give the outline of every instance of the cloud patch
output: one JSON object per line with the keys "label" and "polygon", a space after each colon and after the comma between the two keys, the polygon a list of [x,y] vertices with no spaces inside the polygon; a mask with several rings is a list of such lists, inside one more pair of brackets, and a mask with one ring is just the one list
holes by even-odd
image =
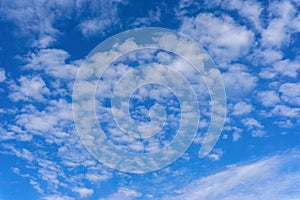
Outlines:
{"label": "cloud patch", "polygon": [[300,198],[300,186],[299,155],[299,151],[291,151],[269,157],[247,164],[230,166],[226,169],[220,172],[194,181],[185,187],[179,190],[179,196],[172,196],[164,197],[165,200],[203,200],[207,199],[214,200],[237,200],[241,199],[245,200],[262,199],[272,199],[295,200]]}

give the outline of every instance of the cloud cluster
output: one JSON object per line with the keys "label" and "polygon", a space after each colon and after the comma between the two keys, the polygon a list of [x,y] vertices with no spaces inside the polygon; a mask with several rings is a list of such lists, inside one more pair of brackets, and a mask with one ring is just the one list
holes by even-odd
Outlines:
{"label": "cloud cluster", "polygon": [[126,2],[117,0],[111,1],[89,2],[91,1],[80,0],[46,1],[33,1],[35,0],[25,1],[19,0],[13,1],[5,0],[1,2],[0,13],[1,17],[8,21],[13,22],[18,29],[14,34],[18,36],[29,36],[31,40],[31,46],[42,48],[49,47],[55,43],[63,33],[64,23],[68,23],[72,19],[75,23],[72,28],[80,32],[85,36],[93,35],[97,33],[104,34],[107,30],[106,28],[116,25],[119,21],[117,4],[123,4]]}
{"label": "cloud cluster", "polygon": [[[84,147],[75,131],[73,120],[71,96],[74,82],[81,60],[77,60],[58,44],[63,37],[68,37],[70,32],[87,40],[96,35],[104,36],[115,28],[120,28],[157,25],[162,21],[168,21],[163,27],[168,27],[169,19],[163,19],[165,12],[170,12],[155,7],[136,19],[120,19],[120,8],[128,2],[118,0],[93,2],[84,0],[42,1],[2,0],[0,7],[0,20],[12,26],[14,38],[26,38],[22,52],[29,52],[25,55],[8,55],[21,60],[16,69],[0,68],[1,99],[0,118],[0,154],[14,156],[16,161],[10,172],[26,179],[44,200],[91,198],[98,194],[101,184],[124,175],[113,172],[94,159]],[[179,31],[190,36],[201,44],[210,54],[221,72],[227,96],[228,114],[223,131],[223,139],[231,138],[228,146],[241,145],[254,149],[258,143],[250,143],[262,139],[270,141],[274,138],[282,141],[281,135],[296,133],[299,126],[300,107],[299,74],[300,70],[299,45],[300,19],[299,0],[272,1],[267,4],[254,0],[210,0],[196,1],[180,0],[172,15]],[[147,187],[126,187],[126,184],[115,185],[113,194],[106,194],[107,199],[225,199],[279,199],[293,200],[299,199],[299,151],[294,151],[265,158],[252,163],[229,166],[224,171],[199,178],[200,173],[180,161],[161,171],[169,176],[162,176],[157,172],[145,177],[153,177],[153,183],[159,182],[174,194],[156,191],[151,194],[144,193]],[[204,132],[208,127],[212,112],[207,104],[209,97],[205,83],[186,63],[170,54],[162,51],[147,51],[128,55],[140,65],[144,65],[153,60],[158,64],[165,65],[176,70],[187,77],[198,98],[201,115],[198,133]],[[108,69],[101,80],[104,86],[99,86],[97,93],[103,101],[100,114],[103,124],[114,120],[108,113],[107,98],[111,97],[112,85],[130,68],[121,57],[115,68]],[[147,145],[131,138],[107,125],[112,140],[125,148],[138,152],[145,151],[155,152],[169,142],[164,135],[148,141]],[[170,91],[154,87],[150,90],[141,87],[134,96],[137,103],[153,98],[161,102],[170,103]],[[177,50],[197,63],[201,63],[207,57],[194,53],[194,47],[189,45],[177,45]],[[223,159],[227,159],[226,146],[219,146],[208,155],[207,162],[223,164]],[[141,106],[131,112],[136,119],[149,121],[149,109]],[[174,113],[169,116],[168,124],[172,129],[178,126],[178,107],[172,107],[169,111]],[[171,49],[175,46],[172,37],[165,37],[157,42],[162,46]],[[124,51],[137,46],[135,41],[129,40],[117,50]],[[95,85],[96,81],[91,84],[86,84],[80,89],[88,94]],[[190,152],[185,154],[182,160],[193,160],[193,146]],[[164,72],[160,71],[159,75],[146,71],[152,78],[161,79]],[[205,81],[213,86],[215,71],[210,71],[211,77]],[[203,143],[203,135],[196,137],[196,145]],[[247,144],[242,138],[247,136],[256,138]],[[170,177],[182,174],[182,179],[174,181]],[[125,92],[129,88],[129,84],[119,87]],[[86,100],[84,107],[90,108],[91,102]],[[81,118],[86,124],[90,123],[90,118]],[[99,73],[93,69],[83,74]],[[169,80],[171,84],[180,83],[175,79]],[[109,58],[107,54],[100,63]],[[131,178],[136,176],[126,174]],[[1,46],[0,51],[4,52]]]}

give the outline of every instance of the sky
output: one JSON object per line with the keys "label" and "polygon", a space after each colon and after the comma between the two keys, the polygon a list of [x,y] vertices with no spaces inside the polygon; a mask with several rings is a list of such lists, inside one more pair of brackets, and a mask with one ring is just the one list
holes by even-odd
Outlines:
{"label": "sky", "polygon": [[180,0],[169,1],[107,0],[96,1],[78,0],[47,1],[43,0],[1,0],[0,8],[0,200],[69,200],[80,199],[103,200],[195,200],[233,200],[237,199],[300,200],[300,31],[300,0],[271,1],[215,0],[202,0],[198,1]]}

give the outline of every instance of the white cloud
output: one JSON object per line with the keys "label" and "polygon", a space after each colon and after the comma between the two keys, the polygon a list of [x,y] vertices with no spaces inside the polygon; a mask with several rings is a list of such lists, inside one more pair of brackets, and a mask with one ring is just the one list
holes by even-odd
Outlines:
{"label": "white cloud", "polygon": [[272,111],[273,114],[275,115],[287,117],[299,117],[300,113],[300,108],[292,108],[285,105],[277,105]]}
{"label": "white cloud", "polygon": [[[70,0],[56,1],[46,1],[48,2],[29,0],[28,1],[18,0],[13,1],[5,0],[1,2],[0,13],[2,18],[16,25],[18,29],[15,34],[19,36],[28,36],[34,42],[31,42],[33,47],[45,48],[51,46],[57,39],[60,36],[61,32],[57,27],[57,23],[71,18],[75,24],[79,24],[78,28],[85,36],[91,33],[95,34],[98,31],[108,31],[108,27],[118,24],[120,21],[118,17],[118,8],[117,4],[123,4],[126,2],[117,0],[111,1],[89,1],[85,0],[75,1]],[[92,19],[97,23],[94,24],[88,21]]]}
{"label": "white cloud", "polygon": [[244,96],[250,93],[255,88],[257,80],[257,78],[246,71],[246,68],[241,66],[231,66],[227,72],[222,74],[224,84],[226,91],[227,96],[230,98],[235,97]]}
{"label": "white cloud", "polygon": [[300,180],[299,161],[298,163],[299,155],[299,151],[293,151],[260,160],[249,164],[241,165],[236,165],[228,167],[228,169],[212,175],[195,180],[183,188],[179,190],[177,196],[166,196],[162,199],[171,200],[203,200],[207,199],[214,200],[237,200],[241,199],[245,200],[262,199],[270,199],[293,200],[299,199],[300,187],[299,178]]}
{"label": "white cloud", "polygon": [[42,133],[48,132],[54,129],[55,124],[56,126],[57,120],[54,116],[48,115],[47,114],[43,112],[40,113],[36,112],[38,113],[28,114],[22,114],[17,116],[17,124],[18,124],[25,127],[27,131]]}
{"label": "white cloud", "polygon": [[[60,100],[50,100],[44,105],[45,109],[31,109],[25,105],[20,112],[15,114],[15,124],[6,127],[7,131],[0,130],[2,134],[1,140],[32,141],[32,146],[38,145],[38,151],[31,152],[24,148],[10,150],[18,157],[28,161],[27,168],[36,170],[37,174],[32,173],[36,181],[31,178],[30,183],[42,194],[41,187],[49,189],[48,193],[58,193],[59,188],[76,192],[83,198],[92,195],[94,191],[82,185],[82,179],[97,183],[108,180],[112,175],[102,168],[85,150],[72,128],[72,119],[70,106],[68,102]],[[286,183],[294,178],[299,180],[299,176],[275,178],[271,175],[274,165],[271,158],[248,165],[242,166],[235,166],[218,174],[212,175],[195,182],[181,191],[183,199],[190,196],[195,199],[206,199],[211,197],[217,199],[275,199],[279,196],[283,199],[292,199],[297,197],[286,197],[281,192],[281,188],[291,189],[300,182]],[[191,29],[194,37],[206,46],[221,61],[231,61],[247,54],[254,41],[253,33],[230,17],[226,15],[220,16],[205,13],[193,18],[185,18],[182,27],[188,33],[195,23],[196,29]],[[4,0],[5,7],[0,10],[8,11],[7,20],[14,21],[24,32],[37,34],[34,45],[42,48],[51,45],[60,33],[54,24],[58,16],[64,18],[70,16],[66,10],[74,11],[73,7],[80,8],[87,4],[85,0],[71,2],[67,0],[54,3],[62,10],[55,9],[55,14],[49,14],[49,10],[53,9],[53,1],[33,3],[33,1],[10,1]],[[263,34],[263,41],[268,50],[262,50],[258,53],[265,64],[275,65],[273,69],[262,71],[259,76],[266,78],[274,78],[277,73],[294,78],[298,76],[299,67],[298,61],[286,60],[280,61],[283,56],[281,51],[272,49],[273,46],[279,46],[289,41],[289,33],[283,24],[276,25],[275,22],[281,22],[273,20]],[[41,49],[30,55],[26,68],[32,70],[39,70],[44,75],[71,83],[77,69],[76,63],[67,64],[69,55],[66,51],[57,49]],[[111,25],[118,25],[117,8],[110,9],[104,5],[104,10],[98,6],[89,6],[88,13],[90,8],[94,7],[93,13],[100,13],[85,19],[79,19],[77,27],[83,35],[104,34]],[[19,100],[30,100],[33,104],[54,94],[49,92],[49,86],[42,77],[33,78],[28,76],[13,86],[14,90],[12,99]],[[225,84],[230,95],[250,94],[256,85],[257,78],[251,75],[246,68],[226,65],[230,69],[224,73]],[[275,91],[265,91],[258,94],[264,106],[275,106],[272,113],[278,115],[299,117],[299,109],[283,105],[276,106],[281,101]],[[259,15],[261,10],[260,6],[252,1],[245,2],[234,0],[227,3],[242,16],[249,19],[258,30],[260,28]],[[131,189],[121,188],[106,199],[123,199],[127,200],[141,197],[142,193]],[[283,101],[295,104],[294,86],[285,84],[280,87]],[[242,102],[234,106],[233,115],[249,114],[253,109],[252,105]],[[262,128],[261,124],[254,119],[248,118],[242,121],[247,126],[253,128]],[[237,141],[241,136],[241,129],[233,127],[232,132],[233,141]],[[44,197],[44,199],[73,199],[69,197],[57,194]],[[208,157],[218,161],[224,152],[218,151],[213,153]],[[290,127],[293,122],[289,120],[277,122],[279,126]],[[252,136],[264,136],[263,130],[253,130]],[[137,24],[146,24],[150,22],[145,18],[141,18],[136,21]],[[50,85],[63,91],[63,87],[55,81]],[[256,180],[270,180],[270,183],[259,184]],[[29,165],[33,161],[39,162],[39,166]],[[196,190],[188,190],[188,188],[193,184]],[[283,27],[283,30],[275,30],[276,26]],[[294,18],[291,23],[295,26],[297,22]],[[232,189],[236,194],[229,194]],[[276,33],[272,35],[272,31],[280,31]],[[284,158],[276,158],[279,162]],[[47,150],[50,143],[51,151]],[[249,191],[250,186],[255,190]],[[77,5],[68,7],[73,3]],[[277,185],[277,181],[283,184]],[[272,188],[278,188],[272,192]],[[75,16],[79,15],[76,10]],[[13,124],[14,122],[3,122]],[[202,191],[199,195],[195,193]],[[45,144],[40,142],[45,140]],[[75,172],[76,176],[71,175]]]}
{"label": "white cloud", "polygon": [[22,76],[22,77],[18,79],[19,84],[11,84],[11,88],[13,92],[8,96],[14,101],[21,101],[19,100],[31,101],[35,100],[36,101],[41,101],[45,100],[45,96],[46,96],[50,94],[50,92],[42,78],[38,76]]}
{"label": "white cloud", "polygon": [[5,70],[2,68],[0,68],[0,83],[4,81],[5,81],[6,78],[5,74]]}
{"label": "white cloud", "polygon": [[259,74],[259,77],[266,79],[271,79],[275,77],[276,73],[272,68],[263,68]]}
{"label": "white cloud", "polygon": [[247,119],[243,119],[242,122],[244,125],[250,129],[257,128],[261,128],[259,129],[263,128],[263,127],[260,122],[259,123],[256,119],[252,118],[245,118]]}
{"label": "white cloud", "polygon": [[274,62],[273,68],[278,74],[295,78],[298,76],[298,72],[300,69],[300,62],[296,61],[291,61],[290,59],[287,59],[279,61],[275,63]]}
{"label": "white cloud", "polygon": [[290,97],[295,97],[300,96],[300,84],[298,83],[286,83],[282,85],[281,84],[279,91],[284,95]]}
{"label": "white cloud", "polygon": [[119,188],[117,192],[109,196],[104,199],[105,198],[100,198],[100,200],[121,200],[119,199],[126,200],[132,200],[136,198],[141,196],[142,194],[134,190],[122,187],[120,188]]}
{"label": "white cloud", "polygon": [[280,102],[280,99],[278,95],[275,91],[263,91],[258,93],[258,97],[262,104],[267,107],[275,106],[276,104]]}
{"label": "white cloud", "polygon": [[32,153],[26,149],[24,148],[20,149],[20,150],[15,147],[15,146],[7,144],[3,144],[4,149],[9,149],[11,152],[7,154],[12,154],[18,157],[26,160],[30,162],[34,160],[34,157]]}
{"label": "white cloud", "polygon": [[300,106],[300,84],[296,83],[286,83],[282,85],[281,85],[279,89],[282,95],[282,99],[286,102],[287,102],[293,105]]}
{"label": "white cloud", "polygon": [[291,31],[290,23],[295,17],[296,11],[290,1],[275,1],[270,4],[269,9],[270,13],[272,13],[273,18],[270,22],[267,28],[262,31],[262,44],[265,46],[270,47],[274,46],[276,47],[280,47],[283,45],[288,45],[290,41]]}
{"label": "white cloud", "polygon": [[24,66],[24,69],[28,69],[39,70],[44,71],[46,74],[55,78],[70,80],[70,79],[74,79],[77,71],[77,63],[75,62],[70,64],[66,63],[67,58],[68,59],[70,55],[65,51],[61,49],[42,49],[36,53],[33,53],[25,60],[29,63]]}
{"label": "white cloud", "polygon": [[274,122],[274,124],[278,124],[280,127],[287,128],[291,128],[295,125],[290,121],[292,120],[287,119],[289,120],[279,121]]}
{"label": "white cloud", "polygon": [[96,183],[98,182],[107,180],[111,177],[110,174],[101,174],[89,173],[85,175],[86,179],[92,182],[96,182]]}
{"label": "white cloud", "polygon": [[48,105],[42,112],[33,107],[23,108],[24,113],[20,113],[15,116],[15,120],[16,126],[10,126],[11,131],[15,132],[19,129],[23,130],[27,133],[35,134],[36,135],[40,135],[45,134],[46,140],[47,142],[60,144],[68,135],[64,129],[64,126],[69,126],[72,121],[72,117],[71,104],[62,99],[56,100],[50,100]]}
{"label": "white cloud", "polygon": [[238,141],[241,137],[242,129],[239,128],[234,126],[225,126],[223,130],[228,131],[231,133],[232,133],[232,138],[234,142]]}
{"label": "white cloud", "polygon": [[82,34],[86,37],[97,34],[99,34],[103,35],[108,32],[109,29],[115,25],[117,25],[121,23],[121,22],[118,16],[118,5],[122,4],[126,4],[126,1],[116,0],[107,0],[103,1],[99,1],[91,2],[87,1],[83,4],[85,4],[85,8],[88,8],[91,12],[91,17],[82,20],[78,26],[78,27]]}
{"label": "white cloud", "polygon": [[[71,104],[64,99],[58,99],[45,101],[42,109],[33,107],[37,101],[30,102],[33,105],[24,105],[18,112],[14,112],[12,117],[9,122],[0,123],[0,130],[3,135],[0,140],[9,140],[18,144],[21,142],[26,144],[31,149],[6,147],[9,154],[25,160],[24,165],[18,165],[21,171],[35,171],[23,177],[28,178],[33,188],[37,190],[44,199],[72,199],[59,194],[61,190],[67,190],[69,194],[75,193],[76,191],[80,192],[84,196],[84,192],[91,193],[88,191],[80,190],[72,191],[72,188],[83,188],[82,181],[87,180],[98,183],[103,182],[111,177],[111,173],[94,159],[89,154],[81,143],[73,128],[73,119],[72,115]],[[77,176],[67,176],[75,172]],[[93,174],[98,176],[92,176]],[[89,174],[89,176],[84,175]]]}
{"label": "white cloud", "polygon": [[106,31],[107,27],[113,23],[108,19],[102,19],[94,18],[96,19],[92,19],[84,21],[79,25],[79,27],[83,35],[87,37],[91,35],[93,35],[97,33],[104,35],[105,31]]}
{"label": "white cloud", "polygon": [[154,22],[159,22],[161,18],[161,9],[159,8],[154,9],[156,10],[151,10],[148,12],[148,16],[144,17],[140,17],[136,19],[133,25],[135,28],[138,27],[145,26],[149,26]]}
{"label": "white cloud", "polygon": [[[250,56],[252,61],[254,61],[254,64],[261,63],[265,64],[263,65],[268,65],[272,64],[277,61],[280,61],[283,57],[283,52],[282,52],[279,50],[274,49],[270,48],[265,49],[261,49],[257,48],[259,49],[254,49],[254,53]],[[252,58],[253,57],[253,60]]]}
{"label": "white cloud", "polygon": [[68,57],[69,59],[69,54],[65,51],[61,49],[42,49],[37,52],[38,53],[33,53],[27,58],[28,64],[24,66],[26,68],[24,69],[42,70],[46,68],[55,66],[59,66],[63,64]]}
{"label": "white cloud", "polygon": [[241,136],[240,133],[236,132],[235,131],[232,135],[232,137],[234,142],[239,140]]}
{"label": "white cloud", "polygon": [[195,17],[189,18],[187,17],[183,18],[182,25],[180,29],[182,32],[186,33],[191,36],[195,39],[202,45],[208,49],[217,60],[222,61],[231,61],[236,59],[241,56],[246,54],[251,46],[253,41],[254,34],[250,31],[244,26],[241,26],[235,23],[233,18],[226,15],[222,15],[219,17],[213,15],[209,13],[201,13]]}
{"label": "white cloud", "polygon": [[242,115],[250,113],[253,109],[252,105],[248,104],[245,102],[240,102],[236,104],[233,108],[232,116],[233,115]]}
{"label": "white cloud", "polygon": [[285,31],[285,25],[286,25],[284,21],[277,19],[276,19],[272,21],[268,27],[262,34],[263,39],[262,42],[267,46],[279,46],[284,42],[288,42],[287,34]]}
{"label": "white cloud", "polygon": [[12,140],[23,141],[23,142],[27,141],[31,141],[33,137],[31,134],[27,133],[19,127],[17,126],[11,125],[7,127],[7,129],[2,128],[3,125],[1,123],[0,128],[1,136],[0,140],[3,141],[8,140]]}
{"label": "white cloud", "polygon": [[252,132],[252,136],[255,137],[262,137],[266,135],[266,132],[262,130],[253,130]]}
{"label": "white cloud", "polygon": [[19,29],[15,34],[22,35],[27,35],[32,34],[31,36],[35,41],[33,42],[33,46],[44,47],[48,46],[55,41],[57,36],[59,32],[54,26],[54,22],[59,16],[60,9],[64,10],[64,14],[67,14],[69,6],[70,1],[62,1],[59,3],[55,3],[54,1],[50,1],[46,4],[41,1],[37,2],[32,0],[26,1],[18,0],[14,1],[4,0],[1,5],[0,14],[3,18],[14,23]]}
{"label": "white cloud", "polygon": [[92,196],[94,192],[93,189],[83,188],[79,188],[77,187],[72,190],[76,192],[80,195],[80,198],[86,198]]}
{"label": "white cloud", "polygon": [[[32,179],[30,179],[29,183],[31,184],[34,189],[35,189],[40,193],[44,193],[44,191],[40,186],[38,182]],[[51,200],[51,198],[49,195],[48,198],[48,200]],[[65,195],[64,199],[68,199]],[[55,199],[59,199],[58,195],[57,197],[56,195],[57,198]],[[45,199],[44,198],[46,199],[47,197],[45,197],[41,199]],[[22,175],[18,173],[18,174],[22,176]]]}
{"label": "white cloud", "polygon": [[223,156],[223,152],[222,149],[214,149],[212,153],[210,153],[207,157],[212,160],[215,161],[221,160],[219,159]]}
{"label": "white cloud", "polygon": [[260,16],[263,9],[261,5],[257,2],[254,0],[249,1],[235,0],[226,0],[221,2],[223,8],[230,10],[236,10],[239,14],[241,16],[248,19],[256,29],[260,30],[261,28]]}

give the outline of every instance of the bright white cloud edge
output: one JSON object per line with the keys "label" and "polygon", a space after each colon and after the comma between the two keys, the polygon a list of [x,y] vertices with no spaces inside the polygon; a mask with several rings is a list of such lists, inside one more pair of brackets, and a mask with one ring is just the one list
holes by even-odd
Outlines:
{"label": "bright white cloud edge", "polygon": [[231,166],[224,170],[215,174],[195,180],[179,191],[177,195],[165,197],[164,199],[181,200],[200,200],[204,199],[217,200],[236,200],[241,199],[245,200],[262,199],[268,199],[293,200],[300,199],[300,165],[299,160],[300,156],[299,151],[293,150],[294,151],[287,152],[262,159],[248,164]]}

